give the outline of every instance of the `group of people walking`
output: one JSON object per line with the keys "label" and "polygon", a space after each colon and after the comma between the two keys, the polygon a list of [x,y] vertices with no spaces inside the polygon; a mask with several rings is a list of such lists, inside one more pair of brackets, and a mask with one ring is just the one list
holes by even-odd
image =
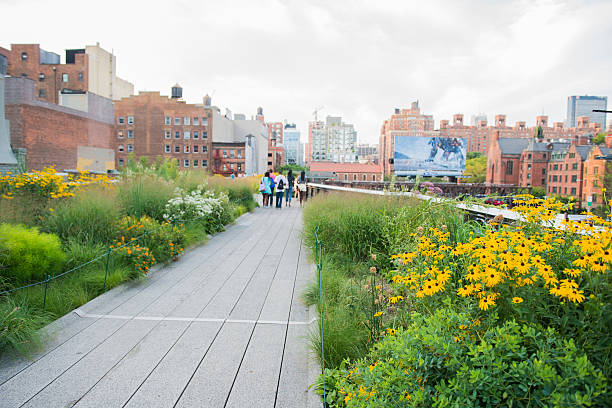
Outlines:
{"label": "group of people walking", "polygon": [[294,195],[299,199],[301,207],[306,199],[307,186],[307,179],[303,170],[298,177],[294,177],[292,170],[289,170],[286,177],[281,171],[276,176],[270,171],[266,172],[260,182],[259,191],[262,195],[263,203],[263,207],[270,207],[273,205],[274,197],[276,197],[276,208],[282,208],[283,197],[285,197],[285,205],[290,207]]}

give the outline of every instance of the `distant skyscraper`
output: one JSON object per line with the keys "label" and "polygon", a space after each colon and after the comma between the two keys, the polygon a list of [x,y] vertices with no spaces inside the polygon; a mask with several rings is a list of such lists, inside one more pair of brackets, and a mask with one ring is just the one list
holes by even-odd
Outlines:
{"label": "distant skyscraper", "polygon": [[593,109],[607,110],[607,97],[582,95],[583,96],[572,96],[568,97],[566,126],[572,128],[576,126],[577,118],[581,116],[588,116],[591,123],[599,123],[604,129],[606,124],[606,113],[600,112],[593,112]]}
{"label": "distant skyscraper", "polygon": [[311,156],[308,158],[312,161],[357,162],[356,142],[357,134],[353,125],[342,122],[342,117],[336,117],[328,116],[325,123],[321,121],[309,123],[309,148]]}
{"label": "distant skyscraper", "polygon": [[284,124],[284,143],[283,143],[285,150],[285,164],[301,164],[300,151],[301,153],[300,133],[297,129],[295,124]]}

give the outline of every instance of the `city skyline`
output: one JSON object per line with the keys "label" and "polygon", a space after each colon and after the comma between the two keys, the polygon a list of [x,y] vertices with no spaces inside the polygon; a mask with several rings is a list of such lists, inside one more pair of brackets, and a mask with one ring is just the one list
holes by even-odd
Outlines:
{"label": "city skyline", "polygon": [[[413,100],[419,100],[423,113],[433,115],[438,129],[439,120],[450,119],[454,113],[463,113],[466,118],[484,112],[490,120],[496,114],[506,114],[508,123],[526,120],[529,127],[542,112],[553,122],[565,121],[566,102],[569,95],[612,96],[612,84],[607,78],[612,66],[612,58],[601,45],[612,32],[605,18],[612,13],[612,4],[600,1],[581,1],[501,2],[493,6],[484,1],[452,2],[428,2],[417,10],[401,2],[380,4],[337,2],[239,2],[231,4],[175,2],[170,10],[161,2],[148,2],[144,12],[140,2],[129,3],[109,2],[109,7],[98,10],[96,19],[86,18],[71,20],[69,31],[47,17],[59,6],[38,1],[3,1],[3,11],[8,15],[28,14],[28,25],[17,19],[5,19],[1,46],[8,48],[11,43],[39,43],[43,49],[60,54],[63,62],[65,49],[80,48],[97,43],[117,56],[117,74],[135,84],[135,90],[157,90],[169,95],[171,86],[177,82],[183,86],[185,101],[198,104],[206,93],[212,96],[213,104],[248,116],[255,115],[257,106],[262,106],[268,119],[295,122],[303,138],[314,109],[323,106],[318,116],[341,116],[354,125],[361,143],[376,143],[384,120],[394,108],[406,108]],[[75,9],[79,2],[62,1],[63,9]],[[114,19],[120,29],[109,32],[108,23]],[[179,30],[158,29],[175,23]],[[28,13],[35,6],[38,13]]]}

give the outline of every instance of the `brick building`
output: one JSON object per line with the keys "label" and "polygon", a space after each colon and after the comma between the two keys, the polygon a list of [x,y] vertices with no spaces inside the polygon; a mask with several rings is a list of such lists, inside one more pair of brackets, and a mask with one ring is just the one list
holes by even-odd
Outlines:
{"label": "brick building", "polygon": [[34,80],[36,85],[36,95],[39,100],[59,104],[61,94],[65,94],[89,92],[110,99],[116,99],[133,94],[134,88],[132,84],[116,76],[116,57],[101,48],[98,44],[81,49],[71,50],[66,50],[65,64],[60,64],[60,55],[41,49],[39,44],[12,44],[10,50],[0,47],[0,54],[6,57],[8,62],[7,69],[8,75],[15,77],[25,77]]}
{"label": "brick building", "polygon": [[[208,170],[210,165],[212,145],[210,135],[213,127],[211,107],[203,105],[188,104],[178,98],[172,98],[162,95],[158,92],[142,92],[115,102],[115,124],[114,147],[118,167],[126,165],[128,154],[132,153],[137,157],[146,156],[152,158],[159,156],[169,159],[176,159],[180,169],[203,169]],[[172,90],[181,88],[177,86]]]}
{"label": "brick building", "polygon": [[233,175],[245,175],[245,142],[213,142],[213,154],[212,158],[213,162],[213,173],[228,176]]}
{"label": "brick building", "polygon": [[54,165],[58,171],[79,169],[100,172],[106,172],[115,168],[113,146],[114,113],[112,101],[90,93],[85,94],[88,108],[86,112],[42,101],[37,96],[36,81],[25,77],[9,77],[4,80],[6,85],[5,98],[6,119],[10,122],[10,141],[13,149],[19,149],[25,153],[26,168],[30,170],[38,170]]}
{"label": "brick building", "polygon": [[315,177],[319,174],[331,174],[339,181],[383,181],[382,168],[379,164],[368,163],[364,164],[358,163],[341,163],[314,161],[310,163],[310,174]]}
{"label": "brick building", "polygon": [[383,174],[387,175],[392,174],[394,170],[393,162],[395,143],[395,137],[419,137],[436,136],[437,132],[434,129],[434,123],[433,116],[422,114],[419,107],[418,102],[413,102],[410,109],[400,109],[396,108],[390,118],[384,121],[381,130],[379,142],[379,159],[382,165]]}
{"label": "brick building", "polygon": [[[267,165],[269,169],[275,170],[279,167],[285,164],[284,134],[284,126],[282,122],[268,122],[266,125],[268,129],[268,152]],[[261,115],[263,119],[263,110],[259,107]]]}

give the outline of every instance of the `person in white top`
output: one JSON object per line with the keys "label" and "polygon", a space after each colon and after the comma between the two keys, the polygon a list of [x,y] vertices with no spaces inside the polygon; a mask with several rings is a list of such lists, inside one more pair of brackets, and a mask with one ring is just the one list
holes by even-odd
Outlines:
{"label": "person in white top", "polygon": [[288,187],[288,181],[286,177],[281,173],[283,172],[279,172],[275,179],[276,191],[276,208],[282,208],[282,201],[285,189],[289,188]]}

